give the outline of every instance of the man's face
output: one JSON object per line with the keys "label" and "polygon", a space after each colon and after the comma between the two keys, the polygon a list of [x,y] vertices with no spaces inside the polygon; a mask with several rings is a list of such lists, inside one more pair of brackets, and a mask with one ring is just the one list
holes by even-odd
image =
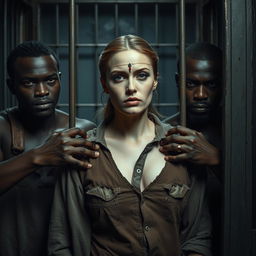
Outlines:
{"label": "man's face", "polygon": [[13,83],[13,92],[17,98],[20,110],[29,115],[40,117],[47,117],[53,114],[58,100],[60,89],[60,80],[59,73],[55,59],[51,56],[29,57],[21,57],[17,58],[14,64],[14,68],[15,72],[14,77],[11,81]]}
{"label": "man's face", "polygon": [[207,60],[201,60],[193,59],[188,57],[186,61],[186,89],[187,109],[189,114],[196,116],[209,117],[218,106],[220,100],[221,86],[221,68],[219,62]]}

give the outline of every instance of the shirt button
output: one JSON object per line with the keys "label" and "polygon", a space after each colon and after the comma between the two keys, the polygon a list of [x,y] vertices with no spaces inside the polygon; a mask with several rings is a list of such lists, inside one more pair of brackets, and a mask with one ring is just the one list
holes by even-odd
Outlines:
{"label": "shirt button", "polygon": [[139,175],[141,173],[141,169],[137,169],[136,171]]}
{"label": "shirt button", "polygon": [[145,227],[145,231],[149,231],[150,229],[150,228],[147,224]]}

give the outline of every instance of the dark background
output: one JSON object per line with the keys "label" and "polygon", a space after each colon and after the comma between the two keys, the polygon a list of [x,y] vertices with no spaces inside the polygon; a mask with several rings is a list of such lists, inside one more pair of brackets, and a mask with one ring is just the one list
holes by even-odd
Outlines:
{"label": "dark background", "polygon": [[[221,47],[225,53],[223,103],[223,154],[225,174],[222,193],[223,197],[223,229],[222,246],[223,256],[256,256],[256,166],[255,161],[256,157],[256,109],[255,105],[256,91],[256,38],[255,0],[186,0],[186,44],[202,41],[208,41]],[[94,120],[95,111],[102,106],[101,93],[101,87],[99,83],[97,67],[97,58],[106,43],[118,35],[132,33],[143,37],[151,43],[160,55],[160,82],[158,96],[154,100],[155,105],[161,113],[167,116],[175,113],[179,105],[174,77],[176,70],[176,61],[178,50],[178,0],[160,1],[107,1],[91,1],[81,0],[76,2],[77,19],[76,23],[77,31],[77,112],[79,117]],[[68,1],[33,0],[0,0],[0,92],[0,110],[15,104],[15,100],[10,94],[6,86],[6,57],[13,47],[24,40],[39,39],[55,49],[61,61],[62,81],[62,90],[58,108],[68,112]]]}

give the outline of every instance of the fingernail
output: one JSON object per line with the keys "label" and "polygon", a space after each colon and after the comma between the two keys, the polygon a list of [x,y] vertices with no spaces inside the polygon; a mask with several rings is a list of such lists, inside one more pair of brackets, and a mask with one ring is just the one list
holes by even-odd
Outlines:
{"label": "fingernail", "polygon": [[89,164],[88,163],[87,168],[91,168],[92,166],[93,165]]}
{"label": "fingernail", "polygon": [[99,152],[95,152],[95,157],[98,157],[99,156]]}

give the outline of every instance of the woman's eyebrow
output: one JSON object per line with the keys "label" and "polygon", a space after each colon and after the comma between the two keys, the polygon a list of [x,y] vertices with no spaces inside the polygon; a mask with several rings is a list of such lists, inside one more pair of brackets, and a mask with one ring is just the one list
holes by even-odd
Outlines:
{"label": "woman's eyebrow", "polygon": [[127,75],[128,74],[128,70],[126,73],[126,71],[114,70],[110,72],[111,77],[113,75],[117,75],[115,74],[120,75]]}

